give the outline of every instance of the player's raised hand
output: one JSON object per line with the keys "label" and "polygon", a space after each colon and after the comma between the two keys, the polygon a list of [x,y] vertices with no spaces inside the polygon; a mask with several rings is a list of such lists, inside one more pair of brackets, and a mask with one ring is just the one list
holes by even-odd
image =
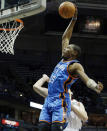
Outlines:
{"label": "player's raised hand", "polygon": [[45,81],[49,82],[49,77],[45,74],[44,73],[42,77],[44,77],[42,78],[46,80]]}

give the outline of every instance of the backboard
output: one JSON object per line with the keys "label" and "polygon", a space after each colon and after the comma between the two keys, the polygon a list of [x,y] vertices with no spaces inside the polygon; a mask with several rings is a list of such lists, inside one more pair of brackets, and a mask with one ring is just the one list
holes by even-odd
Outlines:
{"label": "backboard", "polygon": [[46,8],[46,0],[1,0],[0,3],[0,24],[3,23],[7,22],[8,21],[13,21],[13,20],[22,18],[37,14],[44,11]]}

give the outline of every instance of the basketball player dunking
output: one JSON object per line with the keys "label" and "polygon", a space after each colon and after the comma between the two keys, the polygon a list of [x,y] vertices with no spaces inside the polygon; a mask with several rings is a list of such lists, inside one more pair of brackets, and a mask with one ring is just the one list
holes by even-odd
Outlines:
{"label": "basketball player dunking", "polygon": [[[74,16],[70,22],[62,37],[62,59],[56,66],[52,74],[51,75],[48,85],[48,95],[46,99],[45,98],[45,102],[41,112],[40,115],[39,121],[40,121],[39,127],[39,131],[63,131],[63,124],[66,122],[65,117],[66,116],[68,117],[70,115],[71,107],[71,102],[68,91],[72,84],[78,80],[79,77],[84,83],[85,83],[87,87],[92,89],[98,93],[100,93],[103,88],[103,86],[101,82],[98,82],[98,84],[93,80],[89,78],[85,72],[83,67],[77,59],[81,52],[81,50],[79,46],[72,44],[69,45],[69,42],[72,35],[73,28],[75,24],[77,17],[77,7]],[[66,115],[64,115],[65,113]]]}

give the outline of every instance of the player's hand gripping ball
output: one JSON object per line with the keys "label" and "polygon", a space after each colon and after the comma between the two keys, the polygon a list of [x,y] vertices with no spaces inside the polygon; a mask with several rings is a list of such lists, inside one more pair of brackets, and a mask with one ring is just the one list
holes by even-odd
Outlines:
{"label": "player's hand gripping ball", "polygon": [[72,18],[74,16],[76,8],[74,4],[72,2],[66,1],[62,3],[61,3],[59,7],[59,14],[62,18],[67,19]]}

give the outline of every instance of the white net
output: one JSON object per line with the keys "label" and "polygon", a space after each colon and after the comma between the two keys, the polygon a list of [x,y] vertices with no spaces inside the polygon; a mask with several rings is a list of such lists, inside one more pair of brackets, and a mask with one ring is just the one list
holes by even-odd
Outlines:
{"label": "white net", "polygon": [[0,50],[2,53],[6,53],[7,55],[7,53],[15,55],[14,54],[14,44],[17,37],[22,28],[24,27],[23,22],[22,20],[18,19],[16,20],[11,22],[7,22],[0,25]]}

